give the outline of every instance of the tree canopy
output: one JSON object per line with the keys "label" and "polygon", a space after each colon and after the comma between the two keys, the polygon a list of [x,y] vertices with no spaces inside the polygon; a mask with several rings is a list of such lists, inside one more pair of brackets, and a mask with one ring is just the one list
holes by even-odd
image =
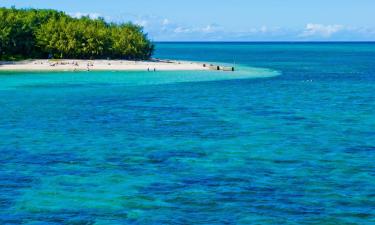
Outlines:
{"label": "tree canopy", "polygon": [[140,26],[129,23],[118,24],[106,22],[103,18],[93,19],[88,17],[74,18],[62,12],[52,10],[0,8],[0,59],[7,60],[38,58],[92,59],[126,59],[141,60],[150,58],[154,50],[154,46]]}

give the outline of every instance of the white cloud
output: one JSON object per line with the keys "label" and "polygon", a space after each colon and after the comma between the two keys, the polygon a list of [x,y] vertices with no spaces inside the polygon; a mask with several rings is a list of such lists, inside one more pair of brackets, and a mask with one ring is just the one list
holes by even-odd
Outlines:
{"label": "white cloud", "polygon": [[80,18],[86,16],[90,17],[92,19],[96,19],[102,16],[100,15],[102,14],[96,13],[86,13],[80,12],[77,12],[73,13],[69,13],[67,14],[74,18]]}
{"label": "white cloud", "polygon": [[315,24],[309,23],[311,24],[307,24],[304,30],[300,35],[300,37],[319,37],[328,38],[332,36],[334,34],[343,30],[345,27],[341,25],[331,25]]}
{"label": "white cloud", "polygon": [[282,30],[282,28],[278,27],[268,27],[264,25],[260,27],[254,27],[237,33],[245,33],[254,35],[256,34],[260,35],[264,35],[269,34],[267,35],[272,35],[278,32],[281,32]]}
{"label": "white cloud", "polygon": [[193,31],[189,28],[185,28],[187,27],[178,26],[180,27],[176,27],[174,30],[174,33],[190,33]]}
{"label": "white cloud", "polygon": [[162,25],[165,26],[169,25],[170,23],[170,21],[169,20],[165,18],[165,19],[162,20]]}
{"label": "white cloud", "polygon": [[260,29],[260,32],[265,33],[269,30],[268,29],[266,26],[262,26]]}
{"label": "white cloud", "polygon": [[193,27],[185,26],[177,26],[174,24],[170,24],[170,26],[166,28],[172,29],[174,33],[187,34],[194,34],[198,36],[200,35],[198,34],[208,34],[220,32],[221,28],[219,25],[215,24],[210,24],[202,27],[202,26]]}
{"label": "white cloud", "polygon": [[145,27],[149,24],[149,21],[144,19],[140,20],[138,20],[134,21],[134,23],[140,26]]}
{"label": "white cloud", "polygon": [[205,26],[207,27],[202,28],[202,32],[209,33],[213,32],[214,30],[214,28],[210,25]]}
{"label": "white cloud", "polygon": [[210,33],[220,32],[222,29],[222,27],[220,25],[216,24],[210,24],[206,26],[205,26],[202,28],[196,28],[197,32]]}

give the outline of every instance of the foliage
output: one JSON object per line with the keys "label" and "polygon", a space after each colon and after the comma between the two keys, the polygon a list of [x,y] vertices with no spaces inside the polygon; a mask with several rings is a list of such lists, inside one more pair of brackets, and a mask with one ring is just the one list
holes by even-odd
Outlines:
{"label": "foliage", "polygon": [[103,18],[95,19],[90,19],[89,17],[73,18],[64,13],[53,10],[17,9],[13,8],[9,9],[4,8],[0,8],[0,59],[11,59],[44,58],[50,57],[57,58],[94,59],[112,58],[121,59],[131,59],[138,60],[150,58],[154,50],[154,46],[147,37],[142,28],[131,23],[119,24],[109,23],[105,22]]}

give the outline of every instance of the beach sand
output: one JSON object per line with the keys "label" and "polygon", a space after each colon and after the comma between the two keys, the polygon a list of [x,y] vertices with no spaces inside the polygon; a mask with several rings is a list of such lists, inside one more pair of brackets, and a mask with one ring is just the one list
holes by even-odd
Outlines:
{"label": "beach sand", "polygon": [[0,61],[0,71],[86,71],[90,70],[95,71],[156,71],[188,71],[209,70],[209,68],[205,67],[203,63],[188,62],[180,61],[160,60],[140,61],[118,60],[23,60],[25,61],[10,62]]}

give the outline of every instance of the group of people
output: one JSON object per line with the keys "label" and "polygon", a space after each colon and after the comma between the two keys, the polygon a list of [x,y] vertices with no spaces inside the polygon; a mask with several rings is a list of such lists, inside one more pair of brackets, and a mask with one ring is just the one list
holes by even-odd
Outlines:
{"label": "group of people", "polygon": [[[54,63],[50,63],[49,65],[55,67],[53,66],[62,65],[69,65],[71,63],[68,62],[52,62]],[[71,64],[74,65],[75,66],[79,66],[78,62],[73,61]],[[43,62],[39,63],[42,64],[43,64]],[[36,64],[35,62],[34,64]]]}

